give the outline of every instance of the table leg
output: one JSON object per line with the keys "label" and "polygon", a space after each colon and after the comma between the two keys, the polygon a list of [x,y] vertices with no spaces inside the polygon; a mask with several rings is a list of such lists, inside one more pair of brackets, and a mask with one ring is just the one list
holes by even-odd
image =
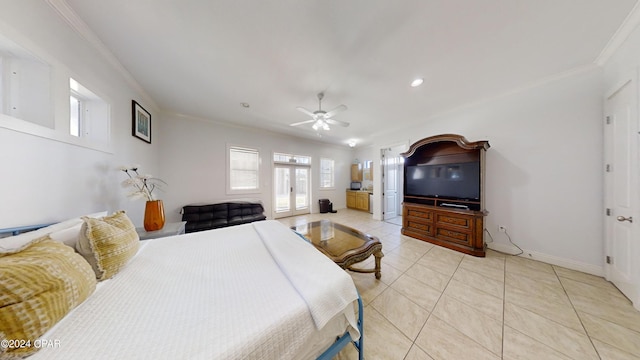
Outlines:
{"label": "table leg", "polygon": [[381,277],[381,258],[385,255],[381,252],[383,251],[378,251],[374,253],[375,261],[375,275],[376,279],[380,279]]}

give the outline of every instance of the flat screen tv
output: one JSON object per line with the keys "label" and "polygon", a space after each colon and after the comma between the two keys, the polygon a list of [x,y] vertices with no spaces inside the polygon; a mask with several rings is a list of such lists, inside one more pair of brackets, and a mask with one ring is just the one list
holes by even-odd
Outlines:
{"label": "flat screen tv", "polygon": [[463,163],[456,163],[432,165],[426,165],[406,166],[406,180],[405,195],[414,196],[437,197],[455,199],[465,199],[474,201],[478,201],[480,197],[480,167],[479,162],[467,162]]}

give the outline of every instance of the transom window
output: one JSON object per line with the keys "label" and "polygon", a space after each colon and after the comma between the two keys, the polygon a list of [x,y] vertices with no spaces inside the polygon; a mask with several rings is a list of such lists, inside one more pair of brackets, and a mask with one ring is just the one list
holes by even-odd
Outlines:
{"label": "transom window", "polygon": [[274,153],[273,160],[274,162],[278,162],[282,163],[283,162],[301,164],[307,164],[307,165],[311,164],[311,157],[309,156],[300,155],[296,155],[281,153]]}

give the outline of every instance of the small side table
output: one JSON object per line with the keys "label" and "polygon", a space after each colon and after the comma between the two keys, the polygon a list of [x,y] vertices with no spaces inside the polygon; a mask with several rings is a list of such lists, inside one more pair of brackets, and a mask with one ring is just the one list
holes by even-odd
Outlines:
{"label": "small side table", "polygon": [[183,234],[185,233],[185,229],[186,221],[182,221],[180,222],[176,222],[166,223],[162,229],[155,231],[147,231],[142,227],[136,228],[136,232],[138,233],[140,240],[144,240],[153,239]]}

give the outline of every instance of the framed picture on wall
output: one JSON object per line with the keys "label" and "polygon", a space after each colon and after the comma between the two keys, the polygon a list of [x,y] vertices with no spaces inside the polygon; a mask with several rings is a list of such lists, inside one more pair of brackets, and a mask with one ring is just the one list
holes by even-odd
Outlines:
{"label": "framed picture on wall", "polygon": [[150,113],[146,111],[143,107],[134,100],[132,100],[132,135],[148,143],[151,143],[151,117]]}

